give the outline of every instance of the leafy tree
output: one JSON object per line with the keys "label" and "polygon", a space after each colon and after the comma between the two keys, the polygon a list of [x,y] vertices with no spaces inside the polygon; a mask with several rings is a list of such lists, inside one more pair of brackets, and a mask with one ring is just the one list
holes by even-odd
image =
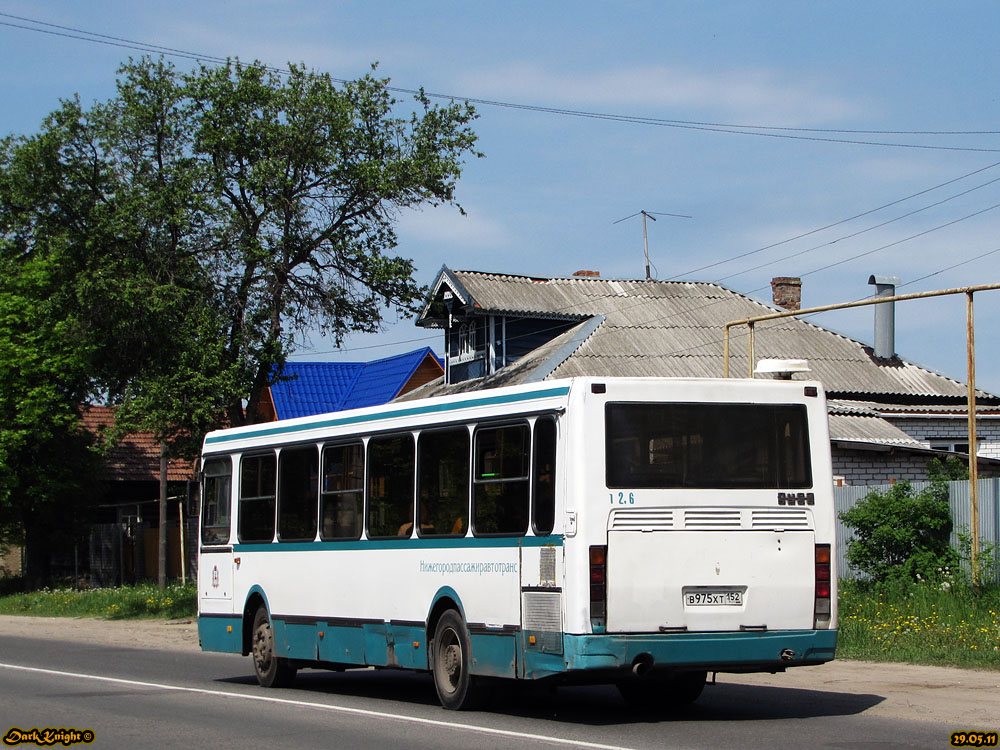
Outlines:
{"label": "leafy tree", "polygon": [[958,562],[958,555],[949,543],[952,521],[946,485],[938,481],[916,493],[908,481],[899,481],[886,492],[873,491],[849,510],[839,514],[844,523],[854,531],[855,538],[848,544],[847,557],[849,563],[874,581],[935,579],[941,576],[940,571],[953,568]]}
{"label": "leafy tree", "polygon": [[928,463],[928,478],[932,481],[936,482],[967,481],[969,478],[969,471],[968,464],[964,461],[954,456],[946,456],[944,460],[937,458],[932,458]]}
{"label": "leafy tree", "polygon": [[[0,508],[10,510],[18,487],[27,487],[32,475],[61,476],[56,453],[39,452],[47,437],[78,435],[76,409],[86,399],[100,396],[118,405],[118,428],[152,430],[174,455],[194,455],[203,432],[226,418],[233,425],[255,420],[258,399],[291,350],[296,335],[313,328],[339,339],[350,331],[377,331],[387,308],[410,312],[422,293],[413,280],[413,262],[395,255],[394,220],[403,209],[451,202],[465,156],[475,154],[474,111],[467,105],[432,106],[422,93],[416,97],[419,111],[407,119],[396,117],[387,81],[370,75],[339,87],[327,76],[294,65],[284,79],[259,63],[204,67],[183,75],[164,62],[145,59],[122,66],[116,98],[88,109],[70,99],[48,117],[37,135],[5,139],[0,145],[0,325],[0,376],[10,373],[0,444]],[[21,447],[52,463],[44,468],[15,460]],[[40,509],[56,499],[38,491],[22,507]]]}
{"label": "leafy tree", "polygon": [[[416,99],[422,111],[405,120],[394,116],[388,81],[369,75],[338,88],[329,76],[293,66],[285,79],[260,64],[202,68],[185,79],[194,107],[195,149],[210,175],[223,217],[213,271],[218,303],[227,315],[224,337],[227,363],[238,371],[248,387],[240,394],[247,399],[246,421],[255,421],[258,398],[291,349],[295,335],[313,326],[339,340],[349,331],[377,331],[387,306],[410,312],[423,291],[414,284],[412,261],[386,254],[397,245],[393,223],[401,209],[452,202],[465,153],[472,153],[476,138],[469,125],[475,114],[469,105],[432,106],[422,93]],[[241,402],[234,398],[227,412],[233,425],[245,421]]]}
{"label": "leafy tree", "polygon": [[51,300],[58,294],[54,286],[61,271],[46,259],[28,258],[15,267],[6,259],[0,262],[0,388],[0,527],[12,538],[26,542],[27,579],[35,585],[49,578],[51,553],[71,545],[88,516],[98,457],[91,449],[91,438],[79,429],[77,407],[86,391],[84,371],[87,354],[74,321],[56,314],[58,305]]}

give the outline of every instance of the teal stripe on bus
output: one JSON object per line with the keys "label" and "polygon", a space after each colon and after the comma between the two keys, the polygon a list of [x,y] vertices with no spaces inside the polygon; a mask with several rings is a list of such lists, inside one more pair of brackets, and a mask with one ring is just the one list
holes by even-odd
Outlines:
{"label": "teal stripe on bus", "polygon": [[205,445],[213,445],[247,439],[292,434],[305,431],[356,424],[361,424],[388,419],[452,411],[469,408],[522,402],[567,395],[569,391],[568,385],[554,388],[500,396],[484,397],[455,402],[426,405],[370,414],[336,418],[302,424],[270,427],[234,434],[223,434],[206,437]]}
{"label": "teal stripe on bus", "polygon": [[260,543],[239,543],[233,545],[233,552],[279,552],[302,551],[351,550],[419,549],[503,548],[563,546],[563,535],[552,535],[541,537],[474,537],[415,539],[356,540],[337,542],[282,542]]}

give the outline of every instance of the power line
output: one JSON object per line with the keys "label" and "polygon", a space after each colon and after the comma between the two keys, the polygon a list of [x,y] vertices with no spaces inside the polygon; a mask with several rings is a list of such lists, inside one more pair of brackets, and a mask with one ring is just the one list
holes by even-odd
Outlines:
{"label": "power line", "polygon": [[[1000,148],[933,145],[825,137],[832,134],[857,135],[971,136],[998,135],[1000,131],[985,130],[973,131],[916,130],[832,129],[733,124],[691,121],[609,113],[509,102],[451,94],[435,93],[397,87],[386,87],[391,92],[426,96],[440,99],[465,101],[471,104],[566,116],[663,127],[750,136],[833,143],[910,149],[990,153],[1000,153]],[[199,61],[203,60],[219,63],[228,62],[228,58],[173,48],[41,21],[21,16],[0,12],[0,16],[35,24],[31,26],[0,21],[0,25],[36,32],[112,46]],[[281,74],[289,74],[288,70],[265,65],[266,70]],[[332,81],[343,84],[348,83],[347,79],[331,77]],[[36,27],[46,25],[49,29]]]}
{"label": "power line", "polygon": [[975,217],[987,212],[1000,208],[1000,204],[994,204],[994,205],[952,221],[931,228],[896,241],[862,253],[841,260],[801,274],[799,276],[805,276],[814,274],[875,253],[890,248],[908,241],[948,227]]}
{"label": "power line", "polygon": [[1000,252],[1000,248],[995,249],[938,270],[926,275],[906,282],[898,285],[897,288],[905,286],[919,282],[948,271]]}
{"label": "power line", "polygon": [[912,199],[983,172],[1000,166],[1000,162],[995,162],[939,184],[855,215],[765,246],[727,258],[673,276],[666,280],[673,280],[706,270],[778,247],[869,215]]}
{"label": "power line", "polygon": [[985,183],[893,218],[847,235],[842,236],[807,249],[718,278],[716,281],[723,281],[738,276],[806,254],[835,244],[847,239],[852,239],[866,233],[913,216],[924,211],[934,208],[1000,181],[1000,177]]}

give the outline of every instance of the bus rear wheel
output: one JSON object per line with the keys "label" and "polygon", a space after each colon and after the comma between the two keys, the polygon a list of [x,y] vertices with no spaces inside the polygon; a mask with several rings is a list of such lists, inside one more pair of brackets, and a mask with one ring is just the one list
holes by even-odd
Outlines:
{"label": "bus rear wheel", "polygon": [[254,667],[257,679],[260,685],[264,687],[284,687],[290,684],[298,671],[288,663],[287,659],[276,656],[275,649],[273,631],[266,608],[262,606],[256,612],[253,625],[251,650]]}
{"label": "bus rear wheel", "polygon": [[478,708],[485,702],[487,695],[485,686],[470,673],[471,661],[471,650],[469,638],[464,620],[456,610],[448,610],[442,614],[435,629],[432,651],[432,668],[435,686],[440,703],[444,708],[452,710],[468,710]]}
{"label": "bus rear wheel", "polygon": [[623,680],[617,684],[620,694],[632,706],[645,711],[676,708],[693,703],[700,697],[707,680],[707,672],[702,671],[676,673],[667,677],[654,677]]}

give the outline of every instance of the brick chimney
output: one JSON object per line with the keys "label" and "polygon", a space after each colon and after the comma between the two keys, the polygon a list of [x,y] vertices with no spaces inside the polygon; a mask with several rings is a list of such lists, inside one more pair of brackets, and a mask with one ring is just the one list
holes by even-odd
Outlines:
{"label": "brick chimney", "polygon": [[596,278],[600,278],[600,272],[593,270],[578,270],[572,274],[573,277]]}
{"label": "brick chimney", "polygon": [[800,278],[796,277],[775,277],[771,281],[773,300],[774,305],[789,311],[798,310],[801,308],[801,289],[802,283]]}

